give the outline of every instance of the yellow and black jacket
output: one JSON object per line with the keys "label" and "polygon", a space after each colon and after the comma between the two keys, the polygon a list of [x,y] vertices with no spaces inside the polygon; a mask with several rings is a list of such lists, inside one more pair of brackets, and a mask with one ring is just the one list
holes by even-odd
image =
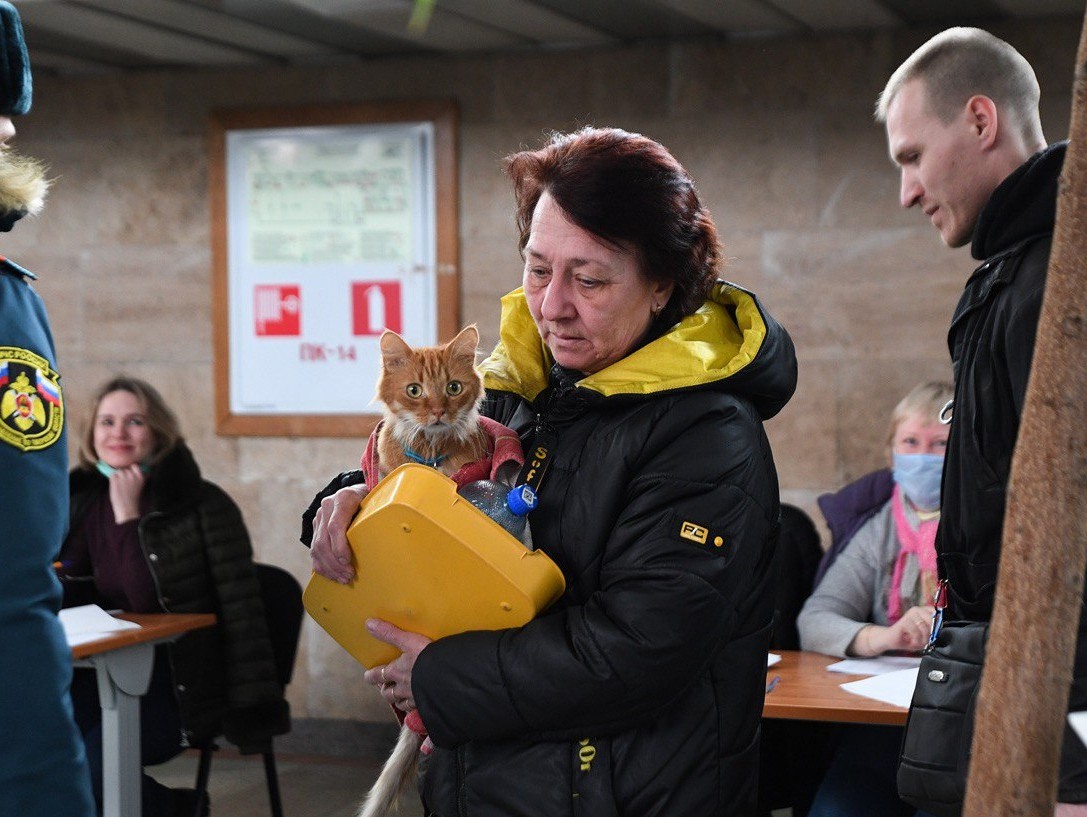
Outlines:
{"label": "yellow and black jacket", "polygon": [[754,809],[759,728],[773,600],[770,571],[778,528],[779,500],[775,466],[761,423],[782,409],[796,386],[796,363],[791,339],[749,292],[720,282],[703,308],[615,364],[588,377],[554,367],[519,290],[504,297],[500,344],[482,367],[488,392],[484,413],[518,431],[530,459],[540,440],[547,439],[549,465],[540,487],[540,505],[530,516],[533,542],[562,568],[568,588],[559,602],[524,628],[464,634],[438,640],[424,649],[414,668],[411,688],[436,748],[429,762],[423,796],[431,814],[449,815],[593,815],[749,815]]}

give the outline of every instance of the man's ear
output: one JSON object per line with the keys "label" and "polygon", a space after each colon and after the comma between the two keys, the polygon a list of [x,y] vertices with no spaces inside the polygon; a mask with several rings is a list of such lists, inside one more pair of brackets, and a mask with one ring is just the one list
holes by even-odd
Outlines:
{"label": "man's ear", "polygon": [[982,149],[990,149],[996,145],[1000,122],[996,104],[990,97],[983,95],[974,95],[966,102],[965,113],[969,127],[978,140]]}

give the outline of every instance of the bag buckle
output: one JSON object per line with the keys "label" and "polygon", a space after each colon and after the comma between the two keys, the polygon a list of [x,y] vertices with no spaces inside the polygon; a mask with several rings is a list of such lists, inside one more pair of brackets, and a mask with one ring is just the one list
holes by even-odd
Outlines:
{"label": "bag buckle", "polygon": [[929,639],[927,643],[922,651],[922,655],[928,655],[933,649],[944,620],[944,613],[947,601],[947,579],[940,579],[934,594],[933,603],[934,609]]}

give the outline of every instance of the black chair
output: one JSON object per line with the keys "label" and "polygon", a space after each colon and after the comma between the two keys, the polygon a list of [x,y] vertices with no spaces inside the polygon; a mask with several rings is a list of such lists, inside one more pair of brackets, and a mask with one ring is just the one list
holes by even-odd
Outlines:
{"label": "black chair", "polygon": [[[271,638],[278,680],[285,688],[293,676],[293,669],[303,617],[302,588],[296,579],[286,570],[272,565],[255,564]],[[201,746],[196,780],[197,810],[193,817],[200,817],[200,810],[205,800],[213,753],[219,748],[212,739]],[[262,753],[272,817],[283,817],[274,749]]]}

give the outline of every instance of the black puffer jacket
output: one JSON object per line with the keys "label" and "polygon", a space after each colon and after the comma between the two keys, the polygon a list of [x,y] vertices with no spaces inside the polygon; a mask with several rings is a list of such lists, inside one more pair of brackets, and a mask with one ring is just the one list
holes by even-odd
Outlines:
{"label": "black puffer jacket", "polygon": [[[949,579],[951,609],[958,618],[985,621],[991,619],[1001,546],[1007,488],[1027,387],[1044,290],[1056,210],[1057,184],[1068,143],[1058,143],[1033,156],[998,187],[980,216],[972,246],[973,257],[984,261],[971,276],[956,310],[948,336],[955,374],[955,400],[944,469],[942,508],[937,547],[941,575]],[[1060,802],[1087,802],[1087,749],[1066,724],[1061,762],[1058,798]],[[1071,712],[1087,708],[1087,617],[1081,617],[1069,707]]]}
{"label": "black puffer jacket", "polygon": [[[276,674],[273,655],[248,535],[238,508],[220,488],[202,479],[197,465],[185,444],[180,443],[150,473],[143,493],[151,508],[139,521],[139,539],[155,582],[158,599],[164,612],[217,614],[216,628],[194,631],[167,645],[183,727],[190,745],[221,733],[245,751],[261,751],[272,736],[289,731],[289,710]],[[71,531],[76,531],[91,504],[108,489],[108,481],[96,471],[81,468],[71,471]]]}
{"label": "black puffer jacket", "polygon": [[609,368],[575,382],[555,377],[520,290],[503,299],[502,342],[483,367],[489,398],[484,412],[521,432],[526,451],[532,452],[538,426],[551,428],[557,441],[531,522],[533,542],[555,560],[567,578],[567,591],[558,603],[524,628],[462,634],[428,644],[415,664],[411,688],[435,745],[424,784],[427,807],[438,815],[561,817],[565,815],[668,817],[752,814],[757,780],[758,737],[774,598],[770,571],[778,525],[778,484],[762,421],[781,409],[795,388],[796,364],[791,340],[747,291],[720,283],[709,303],[665,334]]}

